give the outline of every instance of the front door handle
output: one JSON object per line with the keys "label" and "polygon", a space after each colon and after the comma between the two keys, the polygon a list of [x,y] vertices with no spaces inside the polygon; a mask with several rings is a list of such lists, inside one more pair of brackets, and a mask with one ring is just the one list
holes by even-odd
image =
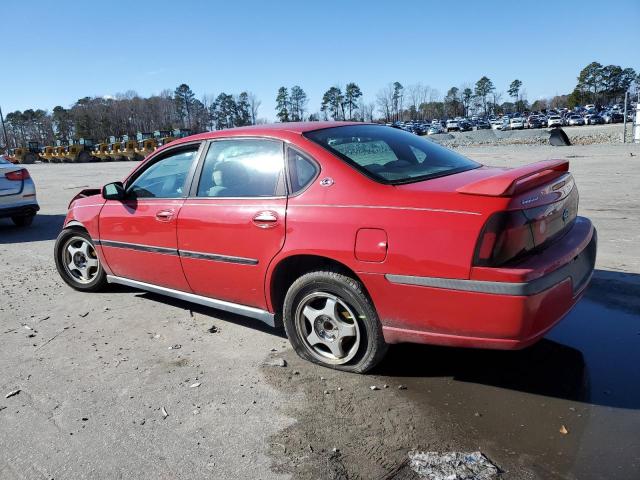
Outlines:
{"label": "front door handle", "polygon": [[170,221],[173,217],[175,213],[174,210],[162,210],[157,212],[155,216],[158,221],[166,222]]}
{"label": "front door handle", "polygon": [[257,226],[261,228],[270,228],[276,226],[278,222],[278,216],[275,212],[271,211],[261,211],[256,214],[253,218],[253,223]]}

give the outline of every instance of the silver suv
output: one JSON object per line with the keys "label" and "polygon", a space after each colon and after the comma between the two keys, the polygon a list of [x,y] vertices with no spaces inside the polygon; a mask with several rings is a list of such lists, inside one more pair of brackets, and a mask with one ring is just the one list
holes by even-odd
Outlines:
{"label": "silver suv", "polygon": [[15,165],[8,161],[4,156],[0,155],[0,218],[10,217],[17,226],[27,226],[31,224],[37,212],[40,208],[36,198],[36,190],[35,185],[28,171],[20,165]]}

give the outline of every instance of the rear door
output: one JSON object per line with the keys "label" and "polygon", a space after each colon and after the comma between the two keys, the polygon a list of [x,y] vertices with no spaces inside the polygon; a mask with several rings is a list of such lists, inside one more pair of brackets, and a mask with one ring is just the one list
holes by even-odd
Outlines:
{"label": "rear door", "polygon": [[179,214],[186,197],[196,163],[200,143],[175,148],[160,154],[132,178],[126,185],[127,196],[123,201],[111,200],[106,201],[101,211],[99,220],[100,242],[107,262],[114,275],[129,279],[189,292],[190,288],[185,278],[178,253],[176,224]]}
{"label": "rear door", "polygon": [[193,291],[199,295],[264,309],[266,305],[264,282],[268,265],[284,244],[286,220],[285,216],[287,204],[284,169],[283,142],[269,139],[245,138],[210,141],[204,161],[200,166],[189,197],[181,208],[178,219],[178,243],[183,269]]}

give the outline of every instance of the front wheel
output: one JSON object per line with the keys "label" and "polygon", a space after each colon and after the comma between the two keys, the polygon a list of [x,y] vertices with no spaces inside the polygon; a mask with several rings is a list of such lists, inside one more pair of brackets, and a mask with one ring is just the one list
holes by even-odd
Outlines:
{"label": "front wheel", "polygon": [[387,347],[382,334],[382,329],[375,309],[359,281],[340,273],[325,271],[317,271],[303,275],[292,284],[286,295],[283,308],[283,317],[286,333],[294,349],[300,357],[327,367],[359,373],[367,372],[375,366],[385,355]]}
{"label": "front wheel", "polygon": [[86,231],[75,229],[65,229],[59,235],[55,244],[54,251],[56,267],[63,280],[74,289],[82,291],[100,291],[107,285],[106,275],[97,255],[91,238]]}

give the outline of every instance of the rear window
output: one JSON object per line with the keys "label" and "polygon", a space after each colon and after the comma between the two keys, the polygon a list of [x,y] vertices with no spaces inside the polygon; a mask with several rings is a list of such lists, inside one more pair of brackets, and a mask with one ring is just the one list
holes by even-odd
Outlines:
{"label": "rear window", "polygon": [[452,174],[480,167],[480,165],[457,153],[416,135],[397,129],[376,125],[350,125],[305,132],[305,137],[325,148],[367,176],[381,183],[396,184],[413,182]]}

